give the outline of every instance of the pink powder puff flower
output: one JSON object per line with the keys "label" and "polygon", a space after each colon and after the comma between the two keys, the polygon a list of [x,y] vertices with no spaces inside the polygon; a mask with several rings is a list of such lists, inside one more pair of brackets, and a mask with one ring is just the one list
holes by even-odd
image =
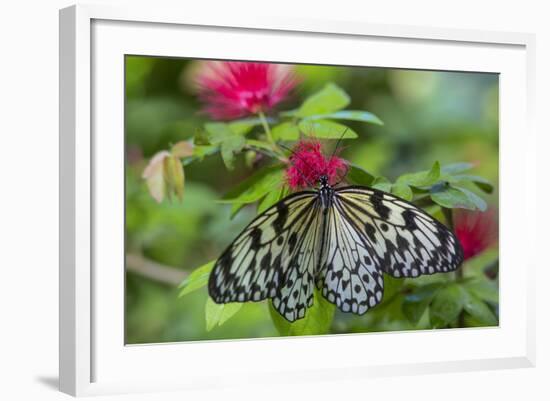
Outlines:
{"label": "pink powder puff flower", "polygon": [[455,233],[461,244],[464,252],[464,261],[479,254],[496,242],[498,238],[498,227],[494,213],[491,209],[485,212],[460,210],[455,215]]}
{"label": "pink powder puff flower", "polygon": [[196,77],[199,97],[204,104],[203,110],[215,120],[230,120],[261,112],[265,113],[270,111],[279,103],[285,99],[298,82],[293,72],[293,67],[289,65],[249,62],[223,62],[210,61],[203,62]]}
{"label": "pink powder puff flower", "polygon": [[347,164],[345,160],[335,156],[328,159],[324,156],[321,150],[321,144],[317,141],[301,141],[294,147],[293,152],[289,159],[289,165],[286,171],[286,180],[291,189],[295,190],[301,188],[305,188],[317,185],[321,176],[326,174],[330,185],[334,185],[340,181],[345,175],[347,171]]}

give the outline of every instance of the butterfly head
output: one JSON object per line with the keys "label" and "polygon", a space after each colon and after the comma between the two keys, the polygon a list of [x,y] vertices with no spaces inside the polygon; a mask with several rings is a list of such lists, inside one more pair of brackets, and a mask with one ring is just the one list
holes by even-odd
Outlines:
{"label": "butterfly head", "polygon": [[329,178],[327,174],[321,174],[319,178],[319,184],[321,188],[328,187],[329,185]]}

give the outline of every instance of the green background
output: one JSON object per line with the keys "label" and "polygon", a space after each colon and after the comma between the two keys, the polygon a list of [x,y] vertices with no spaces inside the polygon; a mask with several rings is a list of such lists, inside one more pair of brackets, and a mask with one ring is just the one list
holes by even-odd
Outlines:
{"label": "green background", "polygon": [[[126,278],[126,343],[137,343],[278,336],[265,302],[246,304],[233,318],[207,332],[205,320],[206,287],[179,299],[177,286],[183,277],[195,268],[217,257],[257,212],[249,205],[231,221],[230,206],[216,202],[231,188],[251,174],[242,157],[238,157],[235,170],[227,171],[218,153],[185,167],[184,201],[157,203],[152,199],[141,176],[148,161],[155,153],[196,134],[208,118],[202,113],[191,78],[196,65],[193,60],[126,56],[126,247],[127,255]],[[350,109],[371,111],[384,122],[383,126],[352,122],[348,125],[361,135],[359,139],[344,142],[341,156],[375,174],[393,179],[403,173],[428,169],[436,159],[443,164],[465,161],[476,164],[475,174],[483,176],[495,184],[497,190],[485,198],[493,208],[498,209],[498,74],[404,70],[376,68],[297,65],[295,69],[301,80],[292,97],[278,108],[290,110],[329,82],[334,82],[351,96]],[[414,326],[404,317],[400,290],[404,280],[387,278],[383,304],[361,317],[337,312],[330,333],[341,333],[430,328],[425,316]],[[466,263],[464,270],[473,274],[498,255],[495,248]],[[436,275],[414,279],[425,284],[441,278]]]}

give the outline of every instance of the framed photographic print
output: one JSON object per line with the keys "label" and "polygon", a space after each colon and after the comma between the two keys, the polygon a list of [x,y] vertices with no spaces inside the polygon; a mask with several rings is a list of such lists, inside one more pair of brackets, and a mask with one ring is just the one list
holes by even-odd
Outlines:
{"label": "framed photographic print", "polygon": [[528,226],[535,212],[523,187],[529,185],[534,138],[529,126],[533,86],[532,35],[313,21],[247,19],[219,21],[206,16],[77,5],[60,12],[61,171],[60,354],[60,390],[77,395],[241,385],[252,378],[261,382],[347,377],[359,379],[379,375],[532,366],[534,359],[532,257]]}

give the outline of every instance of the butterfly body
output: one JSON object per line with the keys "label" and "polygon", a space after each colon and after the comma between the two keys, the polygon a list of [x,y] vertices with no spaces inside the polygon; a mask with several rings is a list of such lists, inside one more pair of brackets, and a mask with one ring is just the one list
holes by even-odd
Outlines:
{"label": "butterfly body", "polygon": [[321,205],[323,209],[323,213],[327,213],[332,204],[334,194],[334,190],[328,183],[328,177],[323,175],[320,179],[320,187],[318,191],[320,202],[321,200]]}
{"label": "butterfly body", "polygon": [[331,187],[326,176],[320,176],[317,190],[307,190],[289,195],[255,218],[222,254],[216,263],[210,276],[208,288],[211,297],[216,303],[259,301],[270,298],[276,310],[290,322],[304,317],[308,308],[313,305],[315,286],[328,301],[335,304],[340,310],[361,315],[381,301],[384,287],[383,274],[386,273],[394,277],[411,277],[455,270],[463,260],[462,249],[454,234],[441,223],[414,205],[393,195],[372,188],[361,186]]}

